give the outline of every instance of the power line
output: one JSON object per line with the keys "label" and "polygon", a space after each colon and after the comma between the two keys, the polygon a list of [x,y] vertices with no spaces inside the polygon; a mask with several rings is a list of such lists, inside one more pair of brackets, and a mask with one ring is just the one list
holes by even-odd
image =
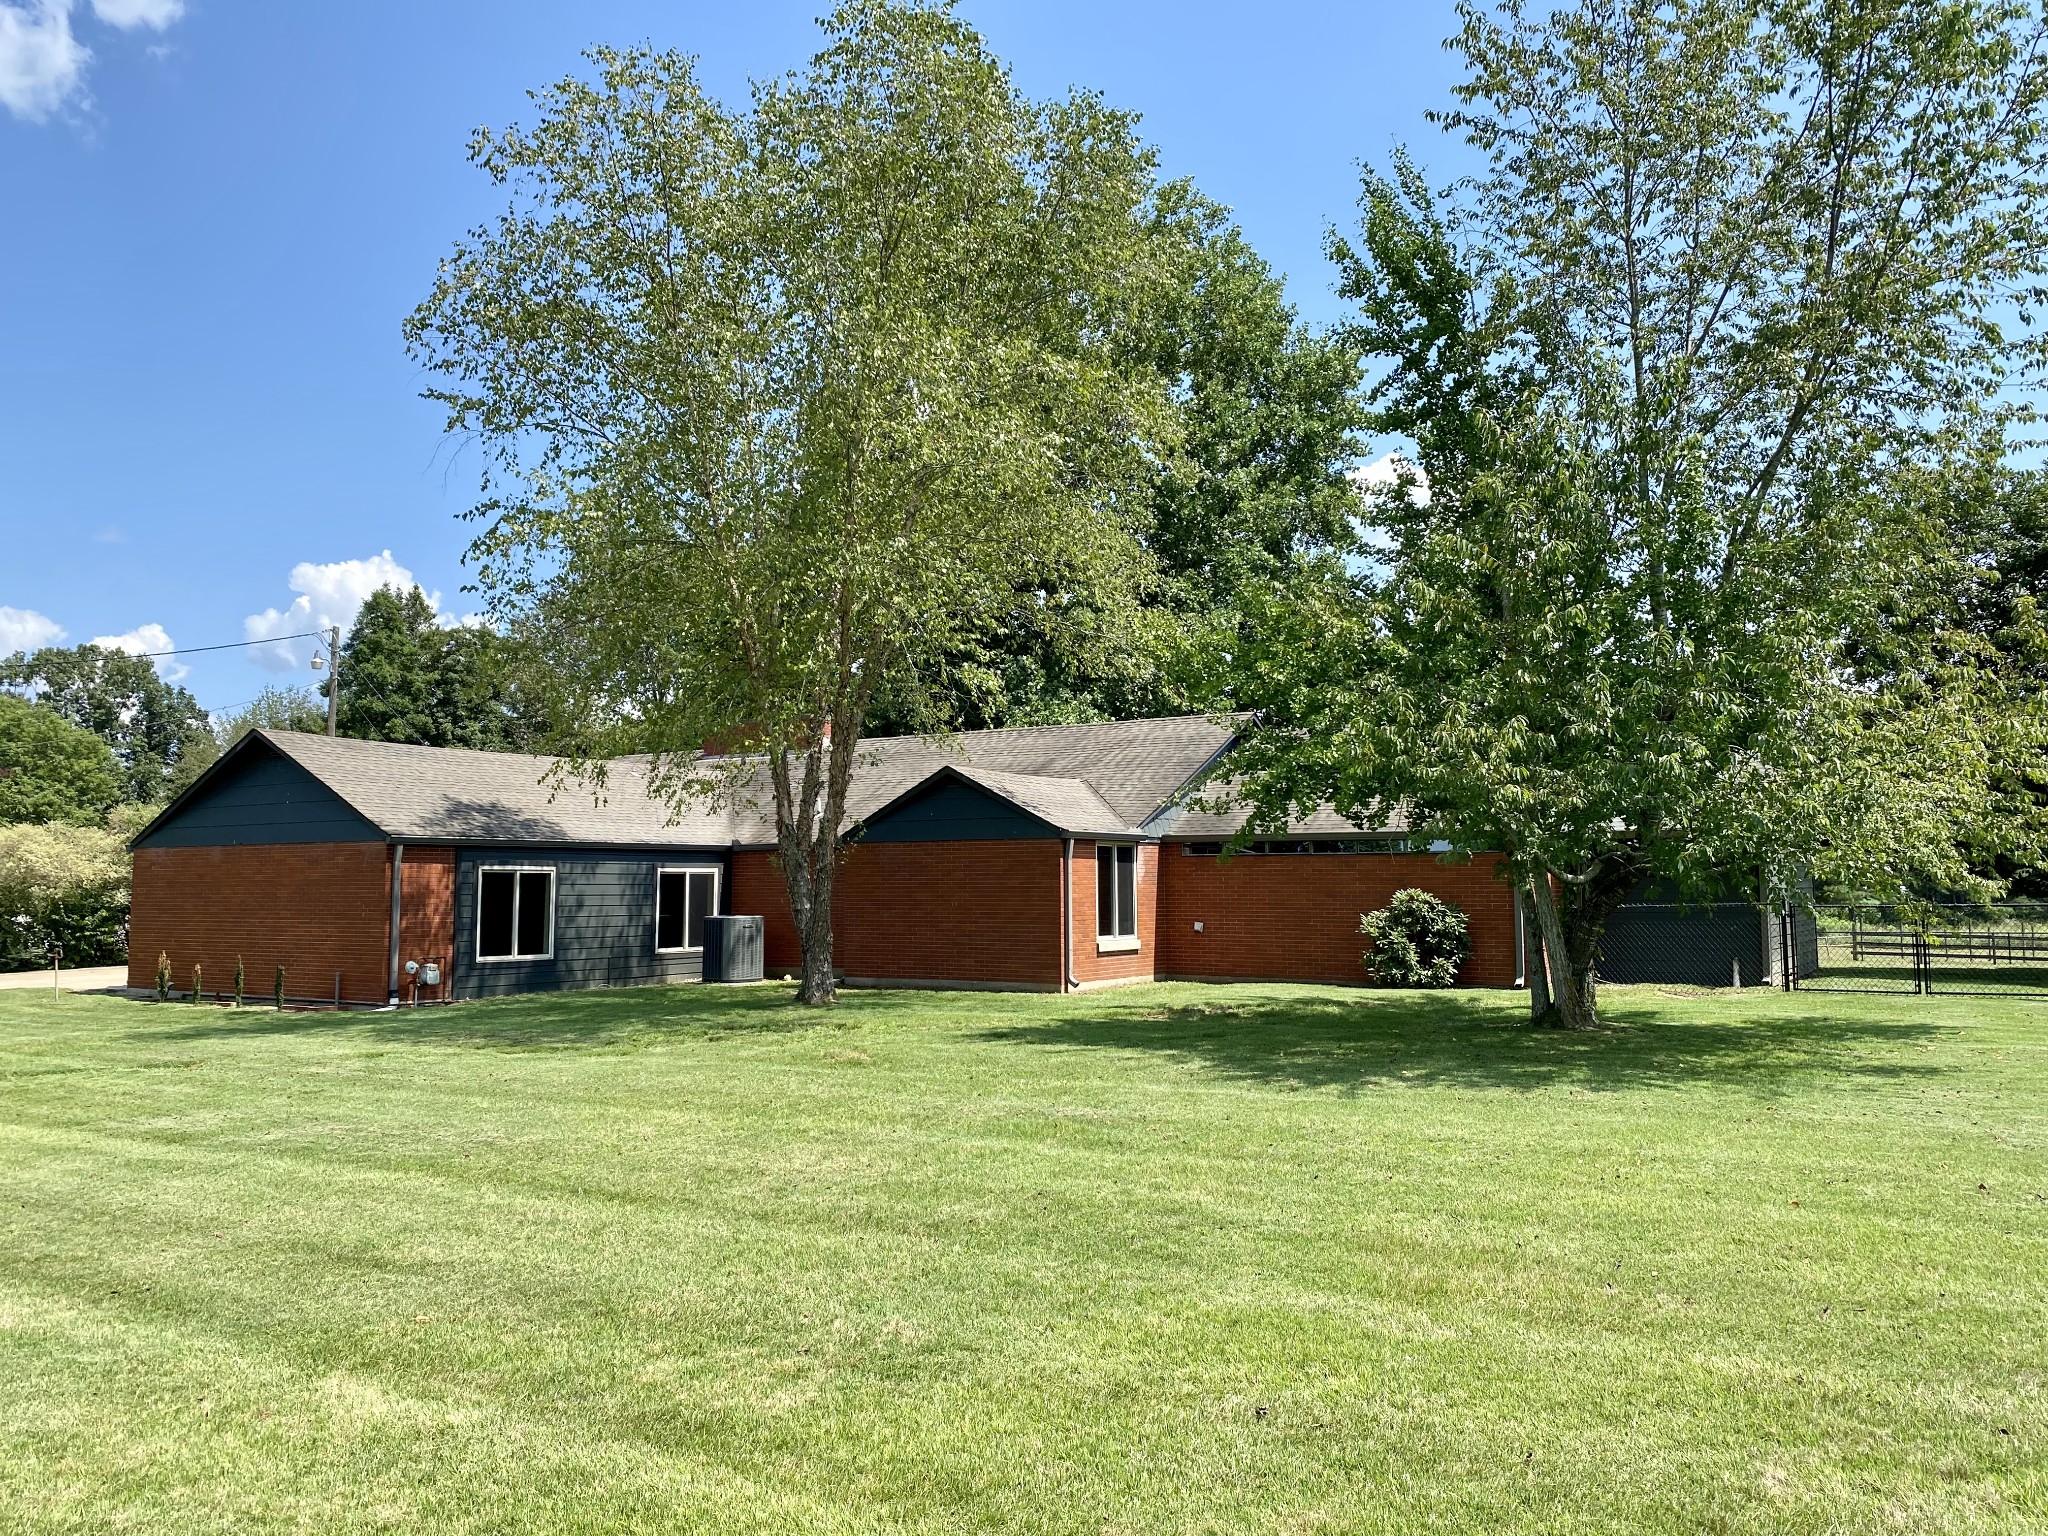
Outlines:
{"label": "power line", "polygon": [[195,647],[184,647],[158,652],[128,653],[144,659],[149,659],[284,642],[301,638],[327,639],[325,632],[300,632],[291,635],[268,637],[264,639]]}

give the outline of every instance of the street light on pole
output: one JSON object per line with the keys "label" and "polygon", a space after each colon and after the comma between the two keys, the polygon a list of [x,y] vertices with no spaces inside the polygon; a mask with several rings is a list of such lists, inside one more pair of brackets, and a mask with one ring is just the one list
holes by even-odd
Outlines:
{"label": "street light on pole", "polygon": [[325,657],[316,652],[311,664],[314,671],[327,670],[327,734],[331,739],[337,735],[340,627],[337,625],[330,627],[326,637],[327,653]]}

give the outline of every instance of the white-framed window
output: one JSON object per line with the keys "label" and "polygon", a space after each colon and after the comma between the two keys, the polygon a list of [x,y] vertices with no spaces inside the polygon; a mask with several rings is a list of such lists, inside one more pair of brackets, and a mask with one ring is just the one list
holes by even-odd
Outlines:
{"label": "white-framed window", "polygon": [[547,867],[517,866],[484,866],[478,870],[476,949],[478,961],[551,959],[554,946],[555,869]]}
{"label": "white-framed window", "polygon": [[1138,946],[1136,888],[1137,846],[1129,843],[1099,843],[1096,848],[1098,949],[1134,949]]}
{"label": "white-framed window", "polygon": [[667,866],[656,871],[655,944],[656,953],[696,952],[703,948],[705,919],[717,911],[719,869],[715,866]]}

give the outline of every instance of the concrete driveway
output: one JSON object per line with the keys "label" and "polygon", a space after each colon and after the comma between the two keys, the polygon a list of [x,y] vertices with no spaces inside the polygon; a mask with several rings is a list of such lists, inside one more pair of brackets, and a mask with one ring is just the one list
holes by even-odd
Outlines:
{"label": "concrete driveway", "polygon": [[[95,992],[125,989],[127,982],[127,967],[122,965],[78,969],[64,969],[61,973],[61,985],[65,992]],[[0,991],[36,988],[49,991],[52,987],[52,972],[45,970],[0,973]]]}

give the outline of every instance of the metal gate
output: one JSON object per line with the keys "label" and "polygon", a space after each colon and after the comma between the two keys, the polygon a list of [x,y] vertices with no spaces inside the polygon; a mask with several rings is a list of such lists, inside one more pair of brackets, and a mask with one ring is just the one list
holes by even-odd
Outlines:
{"label": "metal gate", "polygon": [[1909,906],[1823,906],[1781,916],[1781,952],[1796,958],[1780,972],[1787,990],[1925,995],[2048,997],[2048,904],[1916,904]]}

